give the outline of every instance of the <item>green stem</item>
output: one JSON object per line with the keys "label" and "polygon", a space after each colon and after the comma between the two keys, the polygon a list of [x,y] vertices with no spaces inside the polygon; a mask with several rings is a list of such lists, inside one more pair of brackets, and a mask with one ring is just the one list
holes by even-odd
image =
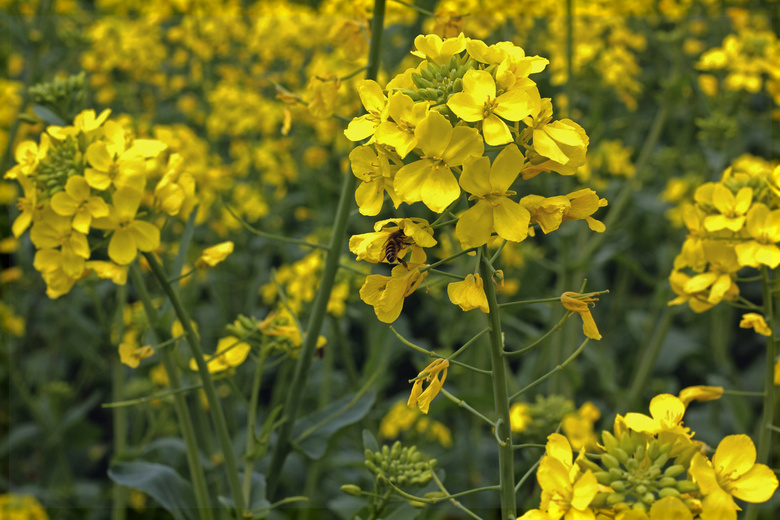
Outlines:
{"label": "green stem", "polygon": [[[201,520],[211,520],[213,517],[203,468],[200,462],[195,432],[184,393],[177,392],[174,396],[174,406],[185,443],[187,460],[194,488],[195,496]],[[154,327],[157,317],[155,308],[137,264],[133,263],[130,267],[129,272],[150,324],[150,332],[153,342],[158,343]],[[171,389],[175,391],[181,388],[178,370],[171,349],[164,349],[160,351]]]}
{"label": "green stem", "polygon": [[470,517],[476,520],[483,520],[482,518],[471,511],[464,506],[459,501],[454,498],[457,496],[461,496],[467,493],[489,489],[499,489],[498,486],[490,486],[486,488],[482,488],[475,490],[469,490],[469,491],[454,495],[450,494],[436,474],[431,465],[431,475],[437,486],[444,493],[446,498],[456,507],[464,512]]}
{"label": "green stem", "polygon": [[463,400],[455,396],[446,390],[443,387],[440,391],[442,394],[460,407],[464,408],[471,413],[485,422],[493,428],[495,428],[495,423],[475,409]]}
{"label": "green stem", "polygon": [[[127,409],[119,409],[114,411],[112,415],[114,451],[115,454],[121,456],[127,448],[128,414]],[[121,400],[125,393],[125,369],[115,351],[112,360],[112,400],[117,401]],[[126,520],[128,492],[126,487],[115,484],[112,491],[113,500],[111,520]],[[116,288],[116,306],[113,323],[118,338],[122,337],[124,324],[123,319],[123,310],[126,304],[127,294],[127,286],[123,285]],[[114,346],[111,341],[111,329],[109,325],[106,337],[109,345]]]}
{"label": "green stem", "polygon": [[267,349],[261,348],[260,356],[258,360],[253,382],[247,421],[247,442],[245,456],[243,491],[244,498],[246,505],[251,504],[251,478],[254,462],[249,456],[254,450],[256,441],[255,427],[260,389],[262,379],[262,375],[267,354]]}
{"label": "green stem", "polygon": [[761,272],[762,276],[762,289],[764,304],[764,315],[770,329],[771,333],[767,338],[767,353],[766,358],[763,415],[759,437],[759,442],[757,450],[758,456],[757,460],[771,466],[771,456],[773,416],[775,404],[774,367],[776,355],[776,340],[774,308],[771,290],[771,272],[769,268],[763,267]]}
{"label": "green stem", "polygon": [[558,365],[544,375],[509,397],[510,401],[515,399],[524,393],[547,379],[556,373],[562,370],[578,356],[582,352],[589,341],[589,338],[586,338],[577,350],[562,363]]}
{"label": "green stem", "polygon": [[151,253],[144,253],[152,272],[168,298],[184,330],[193,358],[195,359],[209,406],[210,412],[223,454],[226,473],[232,496],[238,515],[242,514],[245,509],[236,459],[221,403],[218,396],[201,347],[199,338],[193,327],[192,322],[179,297],[178,293],[172,285],[168,283],[166,274],[157,258]]}
{"label": "green stem", "polygon": [[[267,474],[269,481],[268,496],[273,497],[276,493],[280,479],[280,473],[291,447],[290,442],[293,427],[299,411],[303,395],[302,390],[307,377],[326,312],[327,305],[339,265],[339,258],[346,240],[346,228],[357,180],[354,175],[346,173],[343,177],[341,190],[321,282],[313,303],[301,349],[285,401],[283,421],[279,431]],[[375,0],[374,4],[371,36],[366,79],[376,80],[378,74],[385,13],[385,0]]]}
{"label": "green stem", "polygon": [[671,309],[667,306],[662,311],[653,327],[653,333],[649,340],[642,345],[640,355],[637,360],[631,379],[631,384],[625,398],[623,409],[635,409],[641,393],[647,386],[647,381],[656,363],[671,323],[672,314]]}
{"label": "green stem", "polygon": [[510,426],[509,401],[507,394],[507,386],[504,356],[504,347],[500,319],[500,315],[496,295],[496,289],[491,276],[492,267],[489,263],[488,251],[486,246],[482,246],[482,260],[480,266],[481,277],[486,281],[484,286],[489,308],[488,319],[490,330],[489,335],[490,339],[494,403],[496,411],[496,436],[506,441],[498,446],[499,458],[501,518],[505,520],[515,519],[516,515],[516,506],[514,486],[514,458]]}

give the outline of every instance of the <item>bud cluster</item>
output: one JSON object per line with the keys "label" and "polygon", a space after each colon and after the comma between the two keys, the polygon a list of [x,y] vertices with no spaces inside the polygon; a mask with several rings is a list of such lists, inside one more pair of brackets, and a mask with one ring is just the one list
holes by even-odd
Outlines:
{"label": "bud cluster", "polygon": [[76,75],[72,75],[64,79],[56,78],[53,81],[34,85],[29,89],[29,93],[34,103],[48,108],[65,120],[69,120],[73,118],[79,106],[83,105],[85,94],[85,71]]}
{"label": "bud cluster", "polygon": [[387,480],[398,486],[414,486],[423,487],[429,483],[432,478],[432,468],[436,463],[435,459],[425,460],[422,453],[414,446],[406,447],[402,446],[400,441],[396,441],[391,448],[385,445],[378,452],[365,451],[365,464],[368,469],[377,476],[377,481]]}
{"label": "bud cluster", "polygon": [[64,190],[67,181],[71,176],[84,175],[83,159],[76,140],[71,136],[60,142],[52,140],[45,157],[39,164],[34,176],[38,189],[42,190],[40,197],[45,200],[49,198],[56,193]]}
{"label": "bud cluster", "polygon": [[418,90],[402,89],[401,92],[412,98],[415,102],[422,101],[433,101],[435,106],[446,104],[452,94],[463,91],[463,84],[462,79],[467,71],[476,69],[478,64],[475,59],[465,56],[460,56],[456,54],[451,57],[448,63],[439,66],[432,62],[428,63],[427,67],[420,68],[419,73],[412,71],[411,78]]}
{"label": "bud cluster", "polygon": [[691,458],[700,448],[695,442],[682,449],[677,448],[673,457],[674,442],[662,442],[644,433],[629,431],[623,432],[617,437],[605,430],[601,436],[606,453],[601,455],[600,465],[592,460],[584,458],[579,459],[578,463],[583,470],[591,469],[599,484],[609,487],[613,492],[598,492],[590,506],[596,508],[607,508],[617,511],[632,509],[647,512],[654,503],[666,497],[675,497],[681,499],[688,508],[695,512],[698,507],[698,501],[686,495],[698,491],[698,485],[686,477]]}

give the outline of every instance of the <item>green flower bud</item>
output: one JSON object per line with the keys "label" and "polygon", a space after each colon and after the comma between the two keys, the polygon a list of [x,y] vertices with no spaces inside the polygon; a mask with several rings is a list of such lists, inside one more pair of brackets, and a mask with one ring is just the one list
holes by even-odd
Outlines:
{"label": "green flower bud", "polygon": [[359,486],[351,484],[345,484],[340,487],[341,491],[350,495],[355,496],[359,496],[363,493]]}
{"label": "green flower bud", "polygon": [[689,493],[694,492],[699,490],[699,486],[695,482],[689,481],[678,481],[677,485],[677,489],[682,493]]}
{"label": "green flower bud", "polygon": [[682,465],[676,464],[668,467],[664,472],[664,477],[669,477],[673,478],[678,476],[684,473],[687,469]]}
{"label": "green flower bud", "polygon": [[607,496],[606,501],[608,505],[615,505],[620,502],[624,501],[626,497],[623,493],[614,493]]}
{"label": "green flower bud", "polygon": [[636,486],[635,490],[637,494],[643,494],[647,493],[647,486],[642,484]]}
{"label": "green flower bud", "polygon": [[607,452],[610,452],[618,447],[617,439],[608,431],[604,430],[602,433],[602,442]]}
{"label": "green flower bud", "polygon": [[651,492],[647,492],[642,496],[641,501],[646,504],[650,505],[654,503],[656,499],[655,495]]}
{"label": "green flower bud", "polygon": [[430,64],[429,62],[428,68],[424,68],[420,70],[420,74],[425,80],[429,81],[433,81],[434,77],[433,72],[430,68]]}
{"label": "green flower bud", "polygon": [[679,497],[680,493],[676,488],[672,487],[664,487],[658,492],[659,498],[665,498],[671,496],[675,497]]}
{"label": "green flower bud", "polygon": [[669,487],[671,486],[675,486],[677,482],[676,479],[669,477],[664,477],[658,480],[657,479],[656,485],[661,488]]}
{"label": "green flower bud", "polygon": [[610,468],[610,469],[614,468],[618,468],[620,465],[620,461],[615,457],[608,453],[602,455],[601,460],[605,467]]}
{"label": "green flower bud", "polygon": [[619,492],[621,493],[625,491],[627,487],[627,483],[625,481],[621,480],[613,480],[609,485],[615,492]]}
{"label": "green flower bud", "polygon": [[603,485],[610,485],[613,481],[617,480],[618,477],[609,472],[599,471],[593,473],[599,483]]}

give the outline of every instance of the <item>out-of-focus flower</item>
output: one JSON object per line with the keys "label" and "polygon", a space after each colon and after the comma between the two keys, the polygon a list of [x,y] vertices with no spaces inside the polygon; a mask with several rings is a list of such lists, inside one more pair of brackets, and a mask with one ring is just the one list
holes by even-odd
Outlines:
{"label": "out-of-focus flower", "polygon": [[198,269],[205,269],[208,267],[213,267],[226,259],[234,250],[234,243],[231,241],[227,241],[204,249],[200,257],[196,260],[195,265]]}

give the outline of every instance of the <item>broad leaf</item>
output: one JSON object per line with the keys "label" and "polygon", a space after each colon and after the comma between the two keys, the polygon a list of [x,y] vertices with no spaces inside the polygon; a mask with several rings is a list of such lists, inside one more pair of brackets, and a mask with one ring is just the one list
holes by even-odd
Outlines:
{"label": "broad leaf", "polygon": [[108,475],[114,482],[146,493],[157,501],[178,520],[195,520],[196,503],[191,483],[182,477],[173,469],[164,465],[142,461],[118,463],[109,468]]}

